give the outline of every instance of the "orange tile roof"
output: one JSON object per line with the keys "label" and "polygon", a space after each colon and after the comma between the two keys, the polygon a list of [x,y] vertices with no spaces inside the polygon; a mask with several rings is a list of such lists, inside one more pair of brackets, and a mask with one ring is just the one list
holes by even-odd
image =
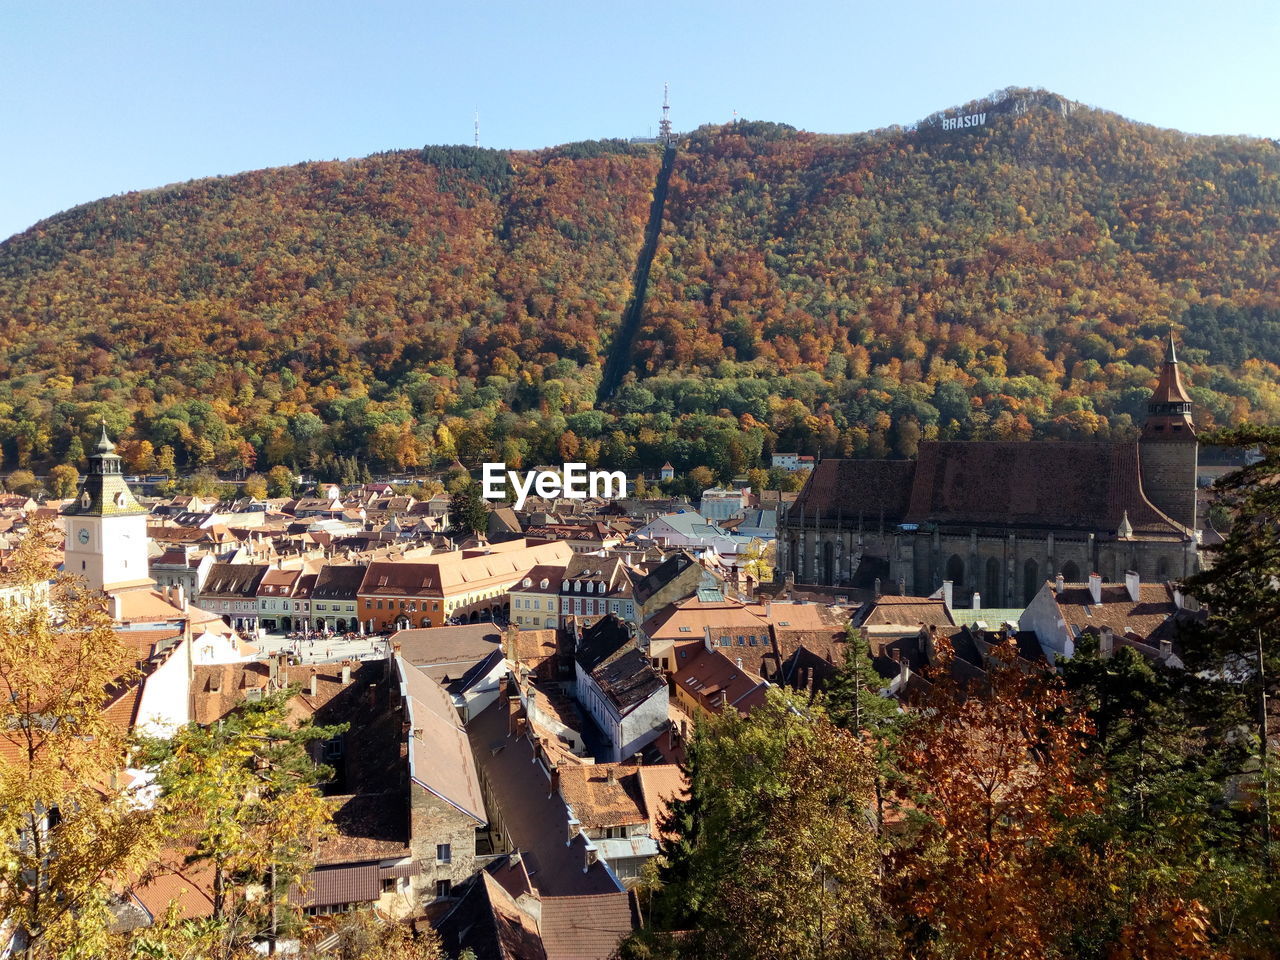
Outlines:
{"label": "orange tile roof", "polygon": [[649,764],[639,767],[636,774],[639,782],[644,808],[649,818],[651,836],[670,840],[671,836],[662,826],[669,814],[670,805],[675,799],[688,799],[688,778],[680,765],[673,763]]}
{"label": "orange tile roof", "polygon": [[690,649],[688,659],[681,662],[673,678],[675,687],[693,698],[705,709],[716,713],[726,705],[744,712],[757,701],[752,695],[765,684],[761,678],[748,672],[727,655],[719,650],[708,650],[704,647]]}
{"label": "orange tile roof", "polygon": [[156,921],[164,916],[172,902],[177,904],[180,918],[193,919],[213,916],[213,868],[208,862],[200,862],[188,865],[183,862],[183,857],[177,850],[169,850],[162,857],[160,863],[132,888],[131,894]]}
{"label": "orange tile roof", "polygon": [[646,823],[649,818],[641,806],[642,798],[635,767],[625,767],[615,762],[560,768],[560,793],[563,800],[568,804],[583,827],[589,829]]}

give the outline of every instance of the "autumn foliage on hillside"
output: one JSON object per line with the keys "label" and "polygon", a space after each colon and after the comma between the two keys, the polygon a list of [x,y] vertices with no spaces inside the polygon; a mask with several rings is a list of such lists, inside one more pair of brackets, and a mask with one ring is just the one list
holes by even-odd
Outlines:
{"label": "autumn foliage on hillside", "polygon": [[1029,91],[1008,91],[969,108],[988,111],[987,125],[945,133],[934,123],[851,136],[824,136],[759,122],[701,128],[681,141],[627,382],[599,407],[595,388],[631,288],[661,156],[658,147],[599,141],[528,154],[443,147],[255,172],[106,199],[51,218],[0,246],[0,445],[8,468],[78,461],[90,428],[101,416],[134,453],[143,439],[182,467],[310,466],[323,456],[358,457],[378,468],[411,469],[439,458],[499,457],[516,466],[573,456],[619,467],[706,464],[728,477],[773,450],[910,457],[921,438],[1131,437],[1170,324],[1178,333],[1199,423],[1280,420],[1280,261],[1280,150],[1273,141],[1183,136]]}

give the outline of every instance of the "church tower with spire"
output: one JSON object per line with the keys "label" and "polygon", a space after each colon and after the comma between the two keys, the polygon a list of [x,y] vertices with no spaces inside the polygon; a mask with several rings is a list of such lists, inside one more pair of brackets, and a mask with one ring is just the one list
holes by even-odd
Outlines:
{"label": "church tower with spire", "polygon": [[101,438],[90,458],[89,471],[76,498],[62,510],[66,525],[65,570],[86,580],[91,589],[107,591],[150,585],[154,582],[149,578],[146,519],[149,512],[137,502],[124,479],[121,458],[107,435],[104,422]]}
{"label": "church tower with spire", "polygon": [[1159,379],[1148,403],[1148,411],[1139,442],[1139,454],[1143,489],[1150,502],[1175,521],[1193,531],[1196,527],[1196,486],[1198,459],[1198,441],[1192,415],[1192,402],[1182,382],[1173,335],[1171,330]]}

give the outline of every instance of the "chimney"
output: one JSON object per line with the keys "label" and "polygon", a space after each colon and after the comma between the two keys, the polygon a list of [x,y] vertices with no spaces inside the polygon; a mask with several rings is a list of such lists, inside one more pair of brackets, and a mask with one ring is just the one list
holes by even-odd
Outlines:
{"label": "chimney", "polygon": [[349,660],[344,660],[342,663],[341,674],[341,681],[344,686],[350,683],[351,680],[352,666],[353,661]]}
{"label": "chimney", "polygon": [[981,593],[975,591],[972,595],[971,601],[972,609],[981,609]]}
{"label": "chimney", "polygon": [[1100,627],[1099,652],[1101,657],[1105,658],[1109,658],[1113,655],[1114,649],[1114,632],[1112,628],[1108,626]]}
{"label": "chimney", "polygon": [[891,659],[896,663],[901,661],[901,650],[897,647],[892,647],[889,651]]}
{"label": "chimney", "polygon": [[743,661],[742,657],[737,657],[736,660],[737,669],[742,670],[743,668]]}
{"label": "chimney", "polygon": [[1055,590],[1056,593],[1061,594],[1065,588],[1065,579],[1063,573],[1058,573],[1056,577]]}
{"label": "chimney", "polygon": [[910,671],[909,662],[906,660],[899,660],[899,689],[907,683],[910,675]]}
{"label": "chimney", "polygon": [[704,625],[704,641],[705,647],[709,652],[713,650],[714,646],[711,631],[711,625]]}
{"label": "chimney", "polygon": [[874,595],[878,598],[881,594],[881,579],[877,577],[874,582]]}
{"label": "chimney", "polygon": [[1102,579],[1098,573],[1095,572],[1090,574],[1088,582],[1089,590],[1093,605],[1101,605],[1102,601],[1101,595]]}
{"label": "chimney", "polygon": [[617,782],[616,769],[612,764],[608,764],[606,771],[606,782],[610,785],[615,785]]}
{"label": "chimney", "polygon": [[121,597],[117,594],[109,594],[110,602],[110,610],[113,621],[118,622],[122,621],[123,613]]}
{"label": "chimney", "polygon": [[314,698],[318,695],[318,673],[312,672],[310,680],[310,696]]}
{"label": "chimney", "polygon": [[1125,573],[1125,582],[1129,597],[1131,602],[1137,604],[1140,600],[1140,574],[1135,570],[1127,570]]}
{"label": "chimney", "polygon": [[944,580],[942,586],[942,597],[945,607],[949,612],[953,607],[953,582],[949,580]]}
{"label": "chimney", "polygon": [[1166,661],[1172,657],[1172,642],[1168,639],[1159,639],[1158,644],[1160,661]]}
{"label": "chimney", "polygon": [[[561,775],[557,764],[552,764],[549,773],[549,796],[553,796],[559,791]],[[513,857],[512,862],[518,862]]]}

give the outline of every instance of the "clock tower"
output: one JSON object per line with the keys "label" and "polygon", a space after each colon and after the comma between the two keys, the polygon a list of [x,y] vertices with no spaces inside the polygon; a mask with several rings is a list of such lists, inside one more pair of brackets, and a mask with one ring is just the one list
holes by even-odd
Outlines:
{"label": "clock tower", "polygon": [[102,436],[90,460],[89,470],[76,499],[62,510],[66,525],[65,571],[86,580],[91,589],[107,591],[154,585],[148,574],[147,510],[138,504],[124,479],[121,459],[107,435],[104,422]]}

